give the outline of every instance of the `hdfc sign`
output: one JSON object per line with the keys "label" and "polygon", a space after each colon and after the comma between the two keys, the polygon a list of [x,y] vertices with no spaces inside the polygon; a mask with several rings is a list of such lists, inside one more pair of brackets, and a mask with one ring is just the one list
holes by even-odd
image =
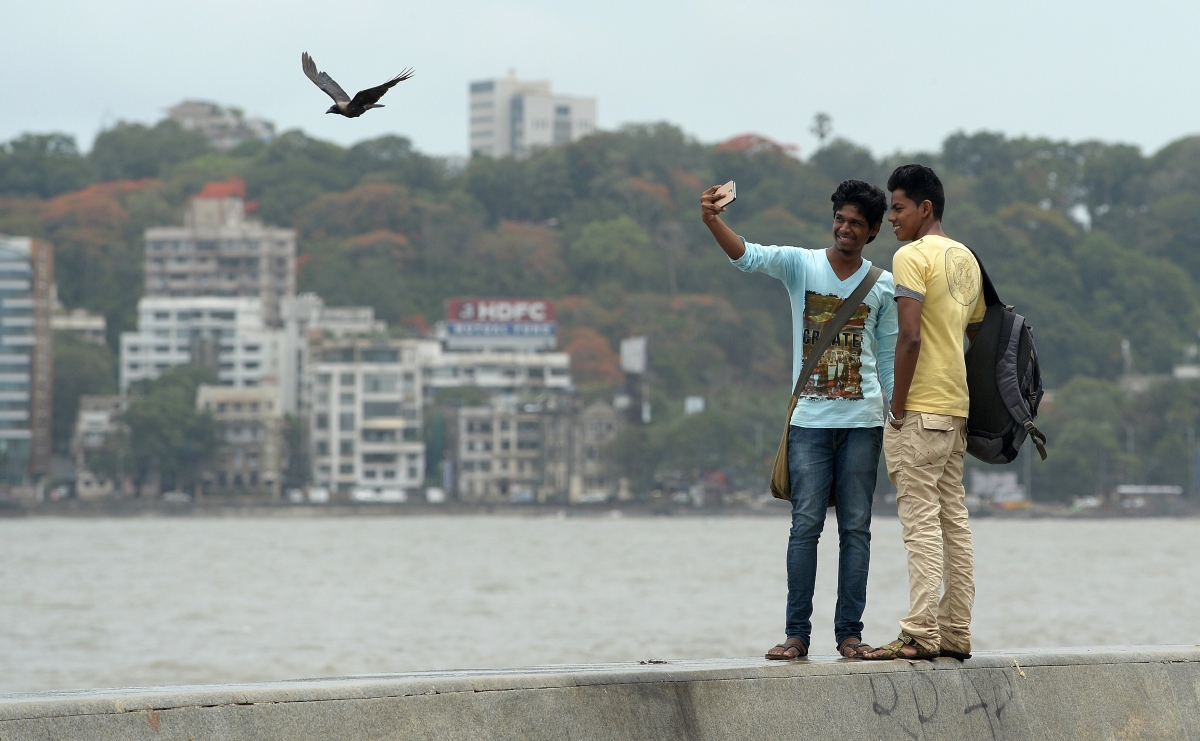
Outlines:
{"label": "hdfc sign", "polygon": [[553,348],[555,344],[555,305],[553,301],[528,299],[463,299],[449,299],[447,303],[446,339],[450,347],[464,349],[506,348],[532,350]]}
{"label": "hdfc sign", "polygon": [[493,323],[537,323],[554,322],[554,305],[553,301],[521,299],[449,299],[447,317],[449,322]]}

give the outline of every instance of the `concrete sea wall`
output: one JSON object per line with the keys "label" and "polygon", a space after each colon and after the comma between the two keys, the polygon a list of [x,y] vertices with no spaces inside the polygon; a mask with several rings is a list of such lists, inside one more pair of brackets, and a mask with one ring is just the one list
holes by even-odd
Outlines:
{"label": "concrete sea wall", "polygon": [[283,739],[306,740],[465,739],[897,739],[1200,739],[1200,649],[1195,646],[980,653],[966,662],[865,662],[830,659],[778,663],[755,659],[738,659],[553,667],[513,670],[400,674],[238,685],[151,688],[0,695],[0,741],[63,739],[185,741]]}

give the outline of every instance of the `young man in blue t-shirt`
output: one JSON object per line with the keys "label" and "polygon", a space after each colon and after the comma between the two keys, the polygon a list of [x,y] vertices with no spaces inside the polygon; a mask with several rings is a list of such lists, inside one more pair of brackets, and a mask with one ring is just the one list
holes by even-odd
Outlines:
{"label": "young man in blue t-shirt", "polygon": [[[805,384],[789,426],[788,461],[791,483],[792,522],[787,553],[788,591],[785,641],[767,652],[767,659],[795,659],[808,655],[818,541],[823,527],[830,492],[835,493],[840,545],[835,631],[838,653],[850,659],[871,648],[861,642],[870,554],[870,520],[885,418],[884,395],[891,396],[897,324],[892,275],[884,272]],[[782,281],[790,294],[793,323],[793,387],[814,338],[866,275],[872,264],[862,258],[863,247],[878,235],[888,203],[883,191],[859,180],[849,180],[840,184],[833,195],[833,245],[823,250],[758,245],[742,239],[720,220],[724,208],[715,205],[717,187],[710,188],[701,197],[703,220],[734,265],[745,272],[762,271]]]}

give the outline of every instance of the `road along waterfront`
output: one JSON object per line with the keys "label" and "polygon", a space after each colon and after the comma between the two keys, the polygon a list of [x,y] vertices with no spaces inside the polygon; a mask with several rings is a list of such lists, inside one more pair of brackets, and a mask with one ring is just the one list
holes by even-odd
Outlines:
{"label": "road along waterfront", "polygon": [[[6,556],[0,564],[0,692],[158,684],[234,682],[434,669],[758,655],[781,638],[787,518],[597,518],[433,516],[372,518],[14,519],[0,522]],[[1200,579],[1200,520],[984,520],[974,521],[977,561],[976,648],[993,649],[1115,644],[1200,644]],[[897,521],[876,518],[865,639],[878,643],[891,638],[907,605],[907,580]],[[831,654],[837,530],[831,518],[821,543],[813,653]]]}

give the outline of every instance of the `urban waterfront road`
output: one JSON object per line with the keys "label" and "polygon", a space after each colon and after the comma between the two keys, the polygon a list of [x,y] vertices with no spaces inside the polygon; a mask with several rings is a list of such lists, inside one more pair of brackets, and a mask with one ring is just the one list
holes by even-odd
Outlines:
{"label": "urban waterfront road", "polygon": [[[595,518],[432,516],[310,519],[33,519],[0,521],[0,692],[158,684],[233,682],[431,669],[757,655],[782,638],[786,518]],[[980,519],[973,522],[977,556],[976,649],[1118,644],[1200,644],[1200,519],[1016,520]],[[876,518],[865,639],[877,643],[892,639],[908,602],[904,552],[895,518]],[[830,518],[821,547],[813,652],[833,654],[832,617],[836,577],[836,524]]]}

